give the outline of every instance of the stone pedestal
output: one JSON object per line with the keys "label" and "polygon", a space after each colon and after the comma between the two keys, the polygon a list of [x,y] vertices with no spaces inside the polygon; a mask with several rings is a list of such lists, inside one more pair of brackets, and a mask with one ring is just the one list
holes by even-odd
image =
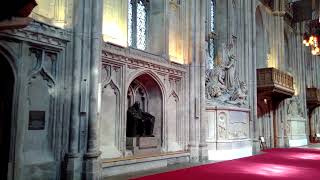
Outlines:
{"label": "stone pedestal", "polygon": [[252,141],[249,136],[250,132],[249,123],[249,109],[244,108],[232,107],[207,107],[206,111],[208,116],[208,135],[206,141],[208,145],[208,160],[228,160],[252,155]]}
{"label": "stone pedestal", "polygon": [[81,179],[81,174],[82,166],[80,158],[80,154],[67,154],[66,159],[67,159],[66,174],[66,179],[71,180],[76,180]]}
{"label": "stone pedestal", "polygon": [[296,116],[298,117],[289,117],[287,121],[286,127],[287,135],[287,140],[286,145],[287,143],[289,147],[295,147],[307,145],[308,143],[306,131],[306,119],[305,119],[302,117]]}
{"label": "stone pedestal", "polygon": [[92,152],[94,153],[89,153],[85,154],[84,165],[84,179],[89,180],[100,180],[102,176],[101,167],[102,167],[100,158],[101,152]]}
{"label": "stone pedestal", "polygon": [[132,154],[135,155],[147,155],[159,153],[161,152],[161,147],[159,138],[155,137],[127,137],[126,141],[126,145],[127,149],[128,150],[132,151]]}

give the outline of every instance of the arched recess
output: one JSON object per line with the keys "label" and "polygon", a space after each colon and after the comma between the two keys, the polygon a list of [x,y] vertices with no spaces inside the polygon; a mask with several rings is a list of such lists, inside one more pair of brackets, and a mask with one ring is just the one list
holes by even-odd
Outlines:
{"label": "arched recess", "polygon": [[119,129],[121,124],[120,117],[120,91],[116,84],[111,80],[108,82],[104,82],[102,87],[101,102],[101,110],[100,133],[100,149],[102,153],[101,158],[114,158],[122,156],[121,145],[121,138]]}
{"label": "arched recess", "polygon": [[[30,75],[28,79],[27,91],[27,95],[26,99],[27,103],[27,110],[26,118],[29,119],[28,126],[28,130],[25,135],[24,149],[25,157],[24,159],[26,164],[33,164],[34,162],[41,163],[39,162],[46,163],[56,160],[54,136],[56,116],[56,99],[55,82],[51,76],[42,68],[41,68]],[[37,140],[33,139],[37,136]]]}
{"label": "arched recess", "polygon": [[264,68],[268,66],[267,61],[268,57],[267,56],[269,52],[268,53],[269,46],[268,48],[267,32],[264,25],[263,16],[259,5],[256,9],[256,14],[255,12],[256,20],[256,58],[257,68]]}
{"label": "arched recess", "polygon": [[168,151],[171,152],[182,150],[180,145],[181,139],[180,140],[181,134],[182,133],[178,130],[182,130],[178,127],[182,127],[179,114],[180,114],[179,103],[179,98],[177,94],[173,91],[169,97],[168,100],[167,105],[168,103],[167,108],[171,111],[168,111],[167,131],[168,141]]}
{"label": "arched recess", "polygon": [[139,102],[140,104],[141,109],[145,112],[148,112],[148,92],[147,90],[142,83],[136,80],[135,80],[130,84],[127,95],[128,97],[131,96],[130,100],[130,102],[128,98],[128,107],[132,106],[134,103],[135,102]]}
{"label": "arched recess", "polygon": [[[141,103],[140,104],[140,108],[144,111],[154,116],[155,120],[153,132],[154,137],[155,137],[159,140],[158,145],[161,146],[163,145],[163,140],[164,114],[164,95],[163,91],[164,87],[156,75],[148,71],[143,71],[145,72],[140,72],[133,76],[129,82],[128,86],[126,90],[127,94],[127,98],[130,94],[132,100],[131,104],[137,101]],[[129,127],[126,125],[127,130],[133,127]],[[128,103],[128,97],[126,104],[130,107]]]}
{"label": "arched recess", "polygon": [[284,31],[284,59],[285,63],[284,61],[286,67],[284,68],[286,69],[290,72],[292,72],[291,62],[290,59],[290,54],[289,50],[290,52],[289,44],[290,46],[289,41],[289,35],[287,31]]}
{"label": "arched recess", "polygon": [[2,86],[0,89],[0,148],[1,146],[0,153],[0,179],[6,180],[8,177],[12,177],[12,174],[7,173],[9,172],[13,173],[10,165],[14,159],[14,154],[13,154],[15,147],[15,142],[14,144],[15,139],[13,139],[15,133],[14,128],[14,124],[15,117],[13,112],[15,104],[14,101],[15,83],[16,81],[15,76],[15,72],[12,63],[11,59],[7,56],[6,52],[0,45],[0,79]]}

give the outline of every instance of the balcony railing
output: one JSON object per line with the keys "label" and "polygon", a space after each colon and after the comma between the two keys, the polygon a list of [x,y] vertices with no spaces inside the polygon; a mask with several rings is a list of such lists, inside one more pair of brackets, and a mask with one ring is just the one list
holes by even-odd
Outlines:
{"label": "balcony railing", "polygon": [[258,93],[263,94],[266,96],[287,98],[293,96],[294,94],[293,77],[290,75],[284,72],[274,68],[263,68],[261,69],[257,69],[257,83]]}

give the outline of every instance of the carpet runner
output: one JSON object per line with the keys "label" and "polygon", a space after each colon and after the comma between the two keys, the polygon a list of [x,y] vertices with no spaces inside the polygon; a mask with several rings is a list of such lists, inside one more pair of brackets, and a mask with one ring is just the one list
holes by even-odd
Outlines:
{"label": "carpet runner", "polygon": [[286,179],[291,180],[320,180],[320,150],[315,149],[295,148],[278,148],[274,149],[266,150],[265,153],[257,155],[239,159],[204,165],[184,169],[163,173],[137,178],[134,180],[208,180],[278,180],[282,180]]}

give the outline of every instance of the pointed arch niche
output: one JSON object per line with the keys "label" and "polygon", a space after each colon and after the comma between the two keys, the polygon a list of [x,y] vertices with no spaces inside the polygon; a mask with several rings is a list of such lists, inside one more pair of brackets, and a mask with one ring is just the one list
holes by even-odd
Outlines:
{"label": "pointed arch niche", "polygon": [[[140,102],[140,107],[143,111],[148,113],[154,116],[155,118],[153,133],[154,137],[158,140],[157,145],[159,148],[162,146],[163,138],[162,133],[163,135],[163,94],[161,89],[158,83],[153,77],[148,74],[142,74],[133,80],[130,84],[127,91],[127,103],[126,110],[136,102]],[[126,128],[132,128],[126,124]],[[134,154],[133,152],[129,152],[129,155]],[[128,148],[127,151],[131,151]]]}
{"label": "pointed arch niche", "polygon": [[120,125],[120,93],[119,89],[115,83],[111,79],[108,83],[104,83],[102,89],[101,100],[101,104],[102,110],[101,110],[100,139],[100,146],[102,154],[102,158],[112,158],[121,157],[122,153],[121,152],[121,139],[119,131]]}

